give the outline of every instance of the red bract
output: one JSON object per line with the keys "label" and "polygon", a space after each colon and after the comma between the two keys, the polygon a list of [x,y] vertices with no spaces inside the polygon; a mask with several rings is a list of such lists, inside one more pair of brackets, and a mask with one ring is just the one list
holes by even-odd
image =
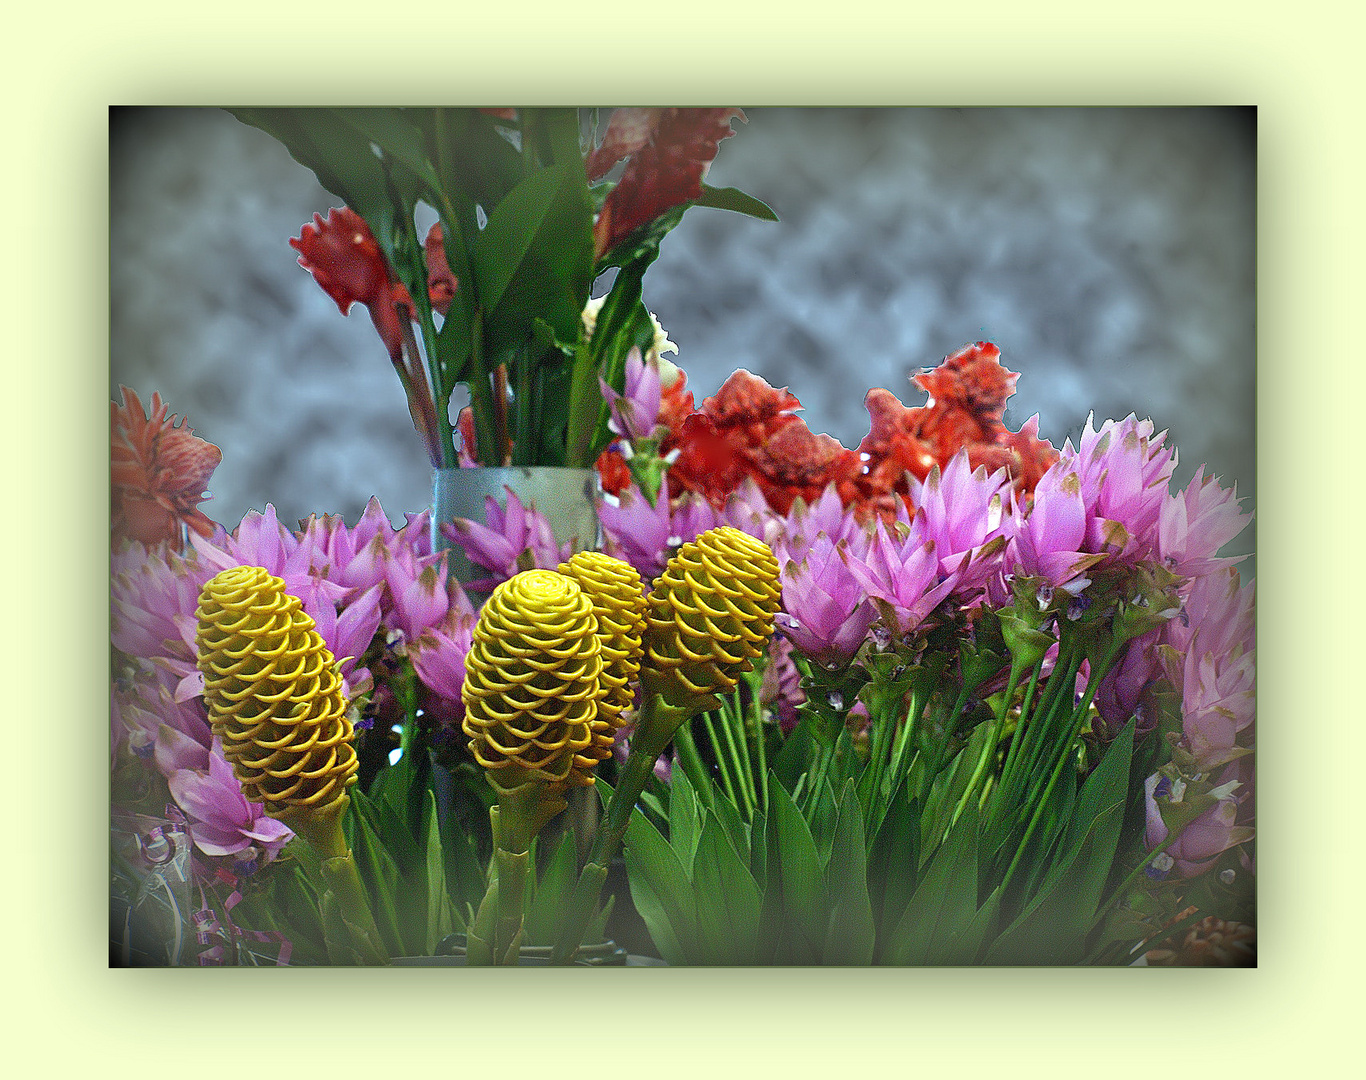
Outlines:
{"label": "red bract", "polygon": [[680,204],[701,197],[703,178],[717,153],[720,141],[734,134],[730,125],[732,118],[745,116],[738,108],[665,108],[615,110],[603,142],[585,162],[591,179],[600,178],[625,156],[630,158],[618,184],[607,197],[594,228],[594,256],[598,259],[620,240]]}
{"label": "red bract", "polygon": [[[773,512],[786,514],[798,496],[810,504],[832,483],[844,505],[864,521],[876,516],[891,521],[903,506],[911,508],[907,473],[923,481],[936,464],[943,470],[960,450],[967,450],[970,465],[1005,470],[1018,494],[1028,496],[1059,454],[1037,435],[1037,416],[1013,433],[1003,426],[1004,408],[1019,376],[1000,365],[998,348],[985,342],[970,345],[947,357],[941,365],[914,377],[914,383],[932,395],[926,405],[909,409],[887,389],[872,389],[865,400],[872,426],[855,453],[827,435],[812,433],[795,411],[802,407],[796,395],[742,369],[733,373],[715,396],[705,399],[700,409],[691,412],[692,394],[683,392],[684,379],[665,389],[661,420],[670,430],[660,449],[679,453],[668,473],[672,490],[700,493],[718,510],[747,477],[754,479]],[[629,473],[620,455],[608,450],[599,461],[605,489],[615,494],[629,486]]]}
{"label": "red bract", "polygon": [[122,405],[111,402],[111,482],[112,510],[111,531],[115,540],[130,539],[149,545],[165,542],[180,548],[182,524],[207,537],[213,533],[213,523],[198,508],[211,475],[221,460],[220,448],[193,435],[193,430],[168,411],[159,394],[153,393],[150,418],[136,393],[121,386]]}
{"label": "red bract", "polygon": [[669,472],[677,487],[703,493],[718,509],[747,476],[754,478],[773,510],[785,514],[798,495],[811,502],[828,486],[857,468],[857,459],[830,436],[813,434],[795,412],[802,404],[787,388],[776,388],[742,368],[731,375],[715,396],[705,399],[699,412],[691,414],[664,445],[666,449],[677,447],[681,454]]}
{"label": "red bract", "polygon": [[966,448],[972,466],[985,465],[989,471],[1004,467],[1019,494],[1027,495],[1058,455],[1048,443],[1037,438],[1037,420],[1030,421],[1016,434],[1002,424],[1006,401],[1013,393],[1018,375],[1002,367],[997,346],[979,341],[949,355],[939,367],[913,377],[913,382],[931,396],[926,405],[909,409],[886,389],[872,389],[864,400],[871,419],[870,431],[858,448],[867,468],[857,486],[864,495],[874,496],[893,491],[905,495],[907,471],[922,481],[935,465],[943,469],[957,452]]}
{"label": "red bract", "polygon": [[312,223],[302,227],[300,236],[288,241],[300,254],[298,261],[337,304],[344,315],[354,303],[362,303],[369,310],[374,326],[396,364],[402,360],[404,320],[411,319],[412,299],[402,284],[394,281],[388,264],[365,220],[348,207],[331,208],[326,219],[315,212]]}

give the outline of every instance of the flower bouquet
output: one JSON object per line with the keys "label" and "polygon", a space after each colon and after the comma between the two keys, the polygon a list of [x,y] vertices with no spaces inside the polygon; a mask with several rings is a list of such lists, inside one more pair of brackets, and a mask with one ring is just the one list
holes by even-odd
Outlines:
{"label": "flower bouquet", "polygon": [[[776,220],[768,206],[737,190],[712,188],[703,178],[740,109],[627,108],[614,110],[603,124],[596,109],[389,109],[235,109],[234,116],[273,135],[346,204],[307,224],[292,242],[303,265],[345,314],[355,302],[365,306],[402,382],[414,424],[436,468],[461,464],[589,467],[609,436],[599,380],[621,390],[626,355],[632,347],[649,348],[656,330],[641,301],[642,279],[664,237],[693,205],[716,207]],[[449,414],[455,386],[468,387],[470,405],[455,422]],[[608,289],[584,316],[592,285],[610,271],[615,274]],[[416,223],[422,215],[436,219],[422,237]]]}
{"label": "flower bouquet", "polygon": [[[396,529],[375,500],[354,525],[323,515],[285,529],[268,506],[227,532],[198,508],[219,454],[152,398],[150,415],[131,390],[112,406],[112,757],[119,820],[163,823],[191,844],[179,887],[195,947],[174,950],[181,962],[258,964],[605,963],[632,953],[672,964],[1254,964],[1254,592],[1220,550],[1248,523],[1235,494],[1199,470],[1184,491],[1170,490],[1176,452],[1148,420],[1105,421],[1055,450],[1032,420],[1013,432],[1003,422],[1016,379],[990,343],[969,344],[913,378],[930,401],[910,408],[885,388],[868,391],[869,434],[855,450],[806,429],[797,396],[741,369],[699,407],[639,297],[640,274],[665,223],[627,212],[631,162],[600,203],[577,198],[592,161],[665,148],[674,110],[620,110],[601,146],[582,147],[567,115],[439,113],[428,124],[400,111],[308,114],[306,129],[260,113],[307,165],[350,161],[333,179],[366,214],[346,225],[355,249],[326,264],[327,221],[294,244],[335,299],[366,302],[408,391],[415,424],[441,463],[460,452],[498,463],[526,453],[595,465],[602,484],[602,544],[577,551],[556,542],[539,511],[515,496],[445,533],[487,576],[482,603],[456,581],[422,511]],[[438,206],[440,232],[417,245],[413,208],[471,170],[507,198],[543,200],[495,223],[498,199]],[[590,308],[569,268],[623,260],[607,300]],[[469,380],[472,411],[442,427],[451,386]],[[140,888],[136,860],[121,859],[110,899]],[[373,266],[369,279],[335,275],[359,252]],[[494,275],[479,259],[539,249]],[[494,224],[523,238],[477,254]],[[573,792],[588,790],[593,814],[565,814]],[[569,232],[523,226],[564,213]],[[643,138],[627,122],[642,115],[657,125]],[[545,287],[533,306],[501,301]],[[150,831],[133,853],[159,851]]]}

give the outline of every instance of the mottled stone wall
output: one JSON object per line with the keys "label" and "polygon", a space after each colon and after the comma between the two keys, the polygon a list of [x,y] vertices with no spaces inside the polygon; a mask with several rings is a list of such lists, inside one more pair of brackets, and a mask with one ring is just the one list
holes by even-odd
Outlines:
{"label": "mottled stone wall", "polygon": [[[910,405],[924,401],[906,377],[971,340],[991,339],[1022,378],[1006,417],[1012,429],[1038,411],[1041,434],[1057,445],[1078,433],[1087,417],[1150,416],[1180,446],[1182,482],[1202,463],[1254,497],[1255,118],[1247,109],[756,109],[721,148],[710,182],[737,186],[771,204],[783,221],[775,225],[707,209],[691,210],[646,278],[646,299],[669,332],[700,401],[740,365],[793,390],[804,402],[808,424],[854,446],[867,430],[864,393],[885,385]],[[318,510],[356,516],[373,493],[395,519],[429,503],[429,471],[390,365],[361,308],[346,319],[295,262],[287,241],[312,214],[336,202],[273,140],[216,110],[134,110],[117,115],[111,130],[111,394],[121,382],[147,396],[156,389],[224,454],[207,511],[230,526],[249,508],[272,502],[286,523]]]}

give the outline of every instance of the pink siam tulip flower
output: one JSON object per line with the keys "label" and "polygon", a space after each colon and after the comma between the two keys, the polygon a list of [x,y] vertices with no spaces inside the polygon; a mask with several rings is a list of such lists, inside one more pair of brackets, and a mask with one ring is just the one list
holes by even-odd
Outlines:
{"label": "pink siam tulip flower", "polygon": [[801,687],[801,674],[792,658],[792,644],[783,633],[775,633],[770,642],[767,661],[764,667],[760,692],[760,703],[772,710],[784,734],[790,734],[798,722],[798,711],[807,698]]}
{"label": "pink siam tulip flower", "polygon": [[1078,473],[1087,514],[1086,551],[1107,554],[1129,563],[1153,556],[1157,549],[1159,520],[1175,463],[1173,451],[1163,448],[1166,433],[1154,434],[1151,420],[1137,421],[1133,413],[1119,424],[1108,419],[1097,432],[1090,416],[1074,453],[1069,440],[1061,452],[1059,466],[1070,462]]}
{"label": "pink siam tulip flower", "polygon": [[[1210,792],[1218,798],[1216,804],[1187,825],[1165,853],[1171,864],[1158,855],[1158,868],[1165,866],[1182,878],[1194,877],[1207,870],[1220,854],[1252,838],[1254,829],[1243,823],[1252,804],[1251,769],[1247,762],[1238,762],[1226,768],[1218,778],[1218,785]],[[1168,831],[1155,800],[1159,797],[1173,798],[1173,782],[1158,773],[1145,780],[1146,843],[1151,850],[1167,839]]]}
{"label": "pink siam tulip flower", "polygon": [[[383,575],[384,609],[382,619],[385,626],[402,634],[405,641],[415,641],[427,628],[440,624],[445,618],[452,605],[452,595],[448,588],[445,552],[432,561],[420,559],[409,549],[402,545],[387,547],[379,536],[370,542]],[[469,610],[469,601],[459,591],[457,605]]]}
{"label": "pink siam tulip flower", "polygon": [[1184,736],[1191,752],[1202,766],[1210,769],[1237,755],[1237,737],[1255,721],[1255,582],[1240,587],[1237,571],[1230,568],[1196,579],[1185,604],[1185,620],[1174,620],[1166,629],[1171,648],[1163,652],[1168,679],[1181,690]]}
{"label": "pink siam tulip flower", "polygon": [[601,390],[610,410],[609,427],[615,434],[633,442],[654,438],[668,430],[660,430],[659,417],[662,400],[661,375],[658,357],[643,359],[639,348],[633,347],[627,354],[625,365],[625,394],[619,394],[599,375]]}
{"label": "pink siam tulip flower", "polygon": [[186,616],[193,616],[199,592],[215,571],[173,555],[163,556],[137,546],[121,554],[111,569],[111,642],[124,655],[154,662],[168,656],[193,662],[194,652],[184,644],[180,622]]}
{"label": "pink siam tulip flower", "polygon": [[1162,505],[1159,520],[1158,550],[1169,569],[1183,577],[1195,578],[1235,564],[1246,557],[1216,558],[1218,551],[1242,532],[1253,517],[1241,509],[1235,488],[1231,491],[1220,488],[1216,477],[1205,477],[1203,464],[1183,491],[1166,499]]}
{"label": "pink siam tulip flower", "polygon": [[[310,567],[313,572],[356,591],[363,591],[383,581],[384,575],[378,556],[379,549],[392,548],[399,541],[406,543],[415,531],[406,528],[398,532],[392,528],[377,498],[372,497],[355,527],[349,530],[340,515],[313,516],[302,522],[298,538],[301,545],[310,549]],[[378,547],[371,542],[378,538],[380,542]],[[421,527],[415,532],[426,532]],[[431,543],[427,537],[428,552]]]}
{"label": "pink siam tulip flower", "polygon": [[[522,570],[534,568],[553,569],[570,556],[571,544],[558,545],[548,520],[532,507],[526,507],[510,488],[504,488],[508,495],[506,510],[491,496],[485,499],[487,525],[468,519],[459,519],[441,526],[442,533],[452,542],[459,545],[470,562],[489,571],[490,577],[470,584],[471,589],[488,590]],[[529,554],[531,565],[524,565],[524,556]]]}
{"label": "pink siam tulip flower", "polygon": [[599,510],[606,553],[630,563],[648,584],[660,575],[676,549],[717,524],[717,514],[704,499],[689,493],[672,505],[666,474],[662,481],[658,500],[653,506],[634,483],[617,497],[605,496]]}
{"label": "pink siam tulip flower", "polygon": [[753,476],[747,476],[728,498],[717,520],[717,525],[730,525],[766,543],[777,553],[784,531],[784,519],[772,510]]}
{"label": "pink siam tulip flower", "polygon": [[448,720],[458,721],[463,715],[461,691],[465,676],[465,661],[472,645],[472,637],[476,619],[473,612],[453,612],[442,625],[428,627],[408,646],[407,653],[421,682],[448,705]]}
{"label": "pink siam tulip flower", "polygon": [[[1051,588],[1078,595],[1091,581],[1082,574],[1101,557],[1085,553],[1087,518],[1080,477],[1071,463],[1059,461],[1046,471],[1036,487],[1031,507],[1026,516],[1017,502],[1010,516],[1010,534],[1003,564],[1007,575],[1040,578]],[[1003,574],[988,583],[992,602],[998,604],[1010,603],[1011,592]]]}
{"label": "pink siam tulip flower", "polygon": [[800,561],[816,538],[824,533],[833,543],[845,542],[851,555],[861,556],[867,549],[871,535],[857,520],[852,508],[846,509],[834,485],[828,485],[816,501],[806,504],[798,497],[784,518],[779,519],[782,528],[776,540],[771,544],[782,563],[784,557]]}
{"label": "pink siam tulip flower", "polygon": [[1146,706],[1145,697],[1162,673],[1157,647],[1162,642],[1166,630],[1165,626],[1140,635],[1128,642],[1123,657],[1101,678],[1094,700],[1108,737],[1115,737],[1131,718],[1137,716],[1136,733],[1140,735],[1152,731],[1158,720],[1156,713]]}
{"label": "pink siam tulip flower", "polygon": [[959,451],[941,472],[937,465],[932,467],[924,483],[911,480],[911,494],[926,535],[934,543],[941,575],[957,574],[954,595],[969,601],[982,592],[990,578],[999,573],[1009,526],[1005,512],[1011,488],[1009,479],[1003,469],[988,475],[985,466],[972,469],[966,451]]}
{"label": "pink siam tulip flower", "polygon": [[899,636],[913,632],[952,590],[958,580],[955,573],[941,579],[939,563],[934,544],[914,522],[909,533],[900,539],[894,539],[880,519],[875,525],[866,553],[856,558],[851,555],[848,563],[850,571],[869,596],[878,602],[886,628]]}
{"label": "pink siam tulip flower", "polygon": [[221,745],[215,740],[205,770],[181,769],[168,778],[171,795],[190,820],[190,830],[196,845],[205,854],[211,856],[231,855],[255,845],[262,849],[268,862],[293,837],[291,830],[281,822],[265,815],[261,805],[246,801],[229,764],[222,755]]}
{"label": "pink siam tulip flower", "polygon": [[776,623],[797,650],[821,666],[834,670],[847,664],[857,652],[878,614],[877,609],[865,593],[862,579],[846,556],[846,545],[836,544],[822,532],[808,547],[800,563],[789,560],[781,567],[783,609],[775,618]]}

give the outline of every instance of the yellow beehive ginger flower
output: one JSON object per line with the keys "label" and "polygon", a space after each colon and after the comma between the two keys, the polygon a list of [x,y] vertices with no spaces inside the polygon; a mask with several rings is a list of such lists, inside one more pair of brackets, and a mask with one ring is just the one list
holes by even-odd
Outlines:
{"label": "yellow beehive ginger flower", "polygon": [[501,795],[540,785],[547,796],[555,796],[572,784],[591,785],[592,775],[575,769],[575,757],[591,745],[601,687],[602,655],[592,603],[572,578],[550,570],[538,569],[521,572],[496,587],[481,611],[467,658],[462,697],[466,712],[462,730],[470,737],[469,748]]}
{"label": "yellow beehive ginger flower", "polygon": [[558,566],[558,572],[574,579],[591,603],[597,626],[597,635],[602,653],[601,693],[598,703],[598,715],[592,726],[592,743],[580,756],[579,767],[592,769],[596,762],[610,758],[617,731],[624,725],[623,715],[634,703],[636,682],[643,653],[642,637],[646,623],[646,599],[640,574],[629,563],[598,552],[584,550]]}
{"label": "yellow beehive ginger flower", "polygon": [[348,800],[346,789],[355,782],[358,765],[337,663],[298,598],[286,592],[284,582],[261,567],[243,566],[221,571],[202,589],[197,610],[198,665],[204,677],[204,695],[212,727],[247,799],[263,804],[266,813],[305,833],[322,820],[336,821]]}
{"label": "yellow beehive ginger flower", "polygon": [[711,696],[733,688],[742,672],[752,670],[752,661],[762,654],[772,633],[781,595],[778,562],[767,544],[733,527],[723,526],[702,533],[694,541],[684,544],[670,561],[649,596],[641,680],[645,693],[656,693],[670,706],[696,712],[708,706]]}

